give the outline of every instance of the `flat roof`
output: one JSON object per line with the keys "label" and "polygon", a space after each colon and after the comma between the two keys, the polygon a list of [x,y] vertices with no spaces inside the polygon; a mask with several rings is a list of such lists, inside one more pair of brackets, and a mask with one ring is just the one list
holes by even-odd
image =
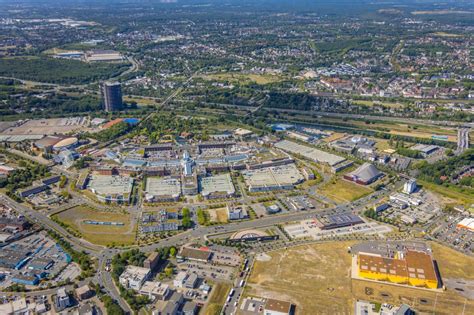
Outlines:
{"label": "flat roof", "polygon": [[115,175],[104,175],[92,174],[88,186],[93,192],[102,195],[111,195],[126,194],[130,194],[132,189],[134,180],[130,177]]}
{"label": "flat roof", "polygon": [[381,273],[391,275],[430,280],[437,280],[437,278],[432,258],[430,255],[423,252],[409,250],[404,253],[403,257],[397,258],[384,257],[365,254],[359,254],[359,268],[363,271]]}
{"label": "flat roof", "polygon": [[291,304],[290,302],[273,299],[267,299],[266,303],[265,304],[265,310],[267,310],[284,313],[289,313],[291,309]]}
{"label": "flat roof", "polygon": [[247,186],[252,187],[279,186],[292,185],[298,183],[305,179],[294,164],[290,164],[286,165],[253,170],[242,172]]}
{"label": "flat roof", "polygon": [[180,179],[168,177],[166,178],[148,177],[146,180],[146,188],[145,193],[155,196],[165,196],[169,195],[173,196],[181,194],[181,183]]}
{"label": "flat roof", "polygon": [[200,178],[201,191],[203,195],[206,195],[217,192],[225,192],[229,194],[235,193],[235,188],[232,181],[230,174],[226,173],[227,174],[222,174],[208,177],[204,177]]}
{"label": "flat roof", "polygon": [[346,159],[337,155],[333,154],[314,148],[303,145],[290,141],[286,140],[279,141],[274,146],[288,152],[301,155],[311,160],[318,162],[326,163],[332,166],[337,164],[346,160]]}
{"label": "flat roof", "polygon": [[180,253],[180,256],[191,259],[200,260],[204,260],[206,261],[210,259],[211,253],[212,252],[208,251],[187,247],[183,247]]}

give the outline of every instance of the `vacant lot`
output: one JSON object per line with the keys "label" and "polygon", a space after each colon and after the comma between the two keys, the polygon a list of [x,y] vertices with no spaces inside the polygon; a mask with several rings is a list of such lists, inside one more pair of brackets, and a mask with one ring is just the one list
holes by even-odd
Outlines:
{"label": "vacant lot", "polygon": [[[109,245],[113,244],[120,245],[125,244],[123,245],[133,244],[135,237],[134,225],[131,221],[131,215],[117,212],[103,212],[84,206],[78,206],[60,213],[55,216],[57,219],[67,225],[74,230],[77,231],[89,242],[101,245]],[[115,222],[121,222],[125,224],[122,226],[107,226],[86,224],[84,220]]]}
{"label": "vacant lot", "polygon": [[371,188],[356,184],[345,180],[341,178],[337,178],[335,181],[331,181],[326,184],[319,189],[318,192],[337,202],[347,202],[356,200],[366,195],[371,193],[373,191]]}
{"label": "vacant lot", "polygon": [[438,194],[445,197],[445,203],[457,204],[460,203],[465,205],[469,207],[470,205],[474,203],[474,194],[465,193],[461,191],[454,189],[456,188],[447,187],[424,181],[419,181],[422,187]]}
{"label": "vacant lot", "polygon": [[207,315],[216,315],[220,314],[220,312],[226,300],[226,298],[231,289],[231,285],[226,283],[216,283],[213,287],[209,301],[207,305],[201,313]]}
{"label": "vacant lot", "polygon": [[350,290],[350,265],[351,257],[347,252],[347,247],[353,244],[353,242],[330,243],[307,245],[296,247],[286,250],[269,253],[270,259],[266,259],[256,262],[244,294],[280,299],[290,301],[297,305],[295,314],[352,314],[352,298]]}
{"label": "vacant lot", "polygon": [[[306,245],[269,253],[266,259],[257,260],[246,288],[245,295],[277,298],[293,302],[296,306],[296,314],[353,314],[353,300],[358,299],[392,303],[396,305],[406,303],[414,307],[418,311],[433,314],[462,314],[465,307],[464,314],[474,314],[474,300],[467,300],[454,290],[448,290],[443,292],[391,285],[389,284],[350,279],[350,267],[351,255],[347,253],[347,247],[355,243],[347,241]],[[439,266],[441,275],[445,279],[459,279],[474,280],[474,258],[467,256],[435,243],[431,243],[434,256]]]}
{"label": "vacant lot", "polygon": [[216,209],[211,209],[207,210],[209,214],[210,220],[211,222],[224,223],[228,223],[228,219],[227,210],[226,208],[218,208]]}
{"label": "vacant lot", "polygon": [[[406,303],[414,307],[420,312],[424,312],[432,314],[474,314],[474,300],[466,299],[454,290],[449,289],[440,293],[427,290],[423,290],[412,288],[406,288],[387,284],[370,282],[361,280],[353,280],[352,289],[356,298],[373,300],[381,303],[385,302],[397,304]],[[474,258],[462,254],[442,245],[433,242],[429,244],[432,248],[434,257],[438,264],[441,276],[444,281],[448,279],[474,280]]]}
{"label": "vacant lot", "polygon": [[218,74],[211,74],[202,76],[205,80],[221,81],[225,81],[243,83],[249,83],[253,82],[259,84],[265,84],[277,82],[284,80],[282,77],[276,75],[266,74],[254,74],[232,73],[220,73]]}

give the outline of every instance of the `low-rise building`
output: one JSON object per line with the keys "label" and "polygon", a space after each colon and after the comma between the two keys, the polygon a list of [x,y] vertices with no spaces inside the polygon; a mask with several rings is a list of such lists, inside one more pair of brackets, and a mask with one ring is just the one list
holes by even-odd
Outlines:
{"label": "low-rise building", "polygon": [[231,220],[239,220],[244,219],[248,217],[248,214],[244,206],[240,205],[241,206],[232,206],[228,205],[227,208],[228,219]]}
{"label": "low-rise building", "polygon": [[119,277],[119,283],[123,286],[128,289],[133,289],[138,291],[144,282],[147,280],[151,273],[151,270],[148,268],[133,266],[129,265],[125,270]]}
{"label": "low-rise building", "polygon": [[77,288],[75,291],[77,297],[80,301],[88,299],[92,297],[93,296],[93,292],[89,286],[88,285],[84,285],[82,286]]}
{"label": "low-rise building", "polygon": [[264,311],[263,314],[266,315],[288,315],[292,314],[292,305],[290,302],[273,299],[267,299],[265,303]]}
{"label": "low-rise building", "polygon": [[156,281],[145,281],[141,288],[140,287],[139,293],[145,295],[152,296],[159,300],[166,300],[171,291],[170,290],[169,285]]}

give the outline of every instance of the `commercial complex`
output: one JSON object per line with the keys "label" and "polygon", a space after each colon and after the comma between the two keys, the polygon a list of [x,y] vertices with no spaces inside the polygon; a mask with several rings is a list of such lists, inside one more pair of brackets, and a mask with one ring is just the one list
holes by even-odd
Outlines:
{"label": "commercial complex", "polygon": [[399,284],[407,284],[412,286],[423,287],[434,289],[438,288],[438,280],[434,265],[431,256],[426,253],[414,251],[407,251],[402,253],[398,253],[393,257],[388,257],[376,256],[372,254],[367,254],[359,253],[357,261],[359,276],[363,278],[375,280],[391,282]]}
{"label": "commercial complex", "polygon": [[181,195],[182,192],[181,187],[181,182],[179,178],[173,177],[160,178],[156,177],[148,177],[146,180],[145,201],[150,202],[160,202],[177,201]]}
{"label": "commercial complex", "polygon": [[88,184],[88,188],[93,192],[100,201],[105,202],[129,203],[134,181],[133,178],[127,177],[126,176],[92,175],[90,180]]}
{"label": "commercial complex", "polygon": [[441,282],[436,265],[431,254],[431,249],[425,244],[421,242],[412,242],[408,243],[400,242],[368,242],[355,245],[351,250],[353,254],[353,276],[365,279],[381,281],[405,285],[435,289],[439,287]]}
{"label": "commercial complex", "polygon": [[316,162],[329,164],[330,166],[334,166],[346,160],[345,158],[320,150],[293,142],[288,140],[284,140],[275,144],[275,147],[294,154],[298,154],[308,159]]}
{"label": "commercial complex", "polygon": [[243,176],[246,184],[250,192],[268,191],[275,190],[292,189],[297,184],[302,182],[304,178],[295,165],[291,164],[292,165],[287,165],[254,170],[244,171]]}
{"label": "commercial complex", "polygon": [[231,177],[229,173],[223,174],[213,176],[205,177],[200,177],[200,190],[203,197],[207,199],[219,198],[226,197],[232,197],[235,193],[235,189]]}
{"label": "commercial complex", "polygon": [[343,176],[347,180],[352,181],[358,184],[364,185],[368,185],[374,182],[378,179],[383,176],[383,173],[382,173],[373,165],[369,163],[364,163],[364,164],[354,171]]}
{"label": "commercial complex", "polygon": [[116,111],[122,109],[123,102],[122,97],[121,84],[118,82],[101,82],[100,89],[104,110],[108,112]]}

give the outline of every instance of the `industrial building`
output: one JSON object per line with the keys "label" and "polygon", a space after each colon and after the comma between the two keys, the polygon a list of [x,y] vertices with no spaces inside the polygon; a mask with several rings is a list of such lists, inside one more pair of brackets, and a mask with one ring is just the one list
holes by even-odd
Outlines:
{"label": "industrial building", "polygon": [[440,149],[440,147],[435,145],[416,144],[409,149],[419,152],[423,157],[427,157],[435,152]]}
{"label": "industrial building", "polygon": [[96,175],[92,175],[90,180],[88,184],[88,188],[93,192],[100,201],[104,202],[129,203],[132,191],[134,180],[130,177],[120,176]]}
{"label": "industrial building", "polygon": [[422,204],[422,201],[409,195],[401,193],[396,193],[391,195],[390,194],[389,200],[390,198],[390,201],[396,204],[398,204],[410,206],[418,206]]}
{"label": "industrial building", "polygon": [[140,267],[128,265],[124,272],[120,275],[119,279],[119,283],[123,286],[128,289],[133,289],[138,291],[146,280],[150,277],[151,271],[149,268]]}
{"label": "industrial building", "polygon": [[235,188],[233,184],[232,179],[229,173],[223,174],[213,176],[205,177],[200,177],[200,188],[201,194],[204,198],[209,199],[221,198],[230,197],[234,196],[235,192]]}
{"label": "industrial building", "polygon": [[282,166],[253,170],[249,170],[242,173],[246,184],[250,192],[292,189],[297,184],[301,183],[304,179],[303,175],[299,171],[295,165],[291,164]]}
{"label": "industrial building", "polygon": [[383,174],[383,173],[378,170],[375,166],[369,163],[364,163],[363,165],[356,169],[356,170],[345,175],[344,176],[345,179],[362,185],[368,185],[374,182],[384,175]]}
{"label": "industrial building", "polygon": [[436,268],[431,257],[428,253],[420,251],[409,250],[405,251],[396,251],[393,256],[384,256],[371,253],[367,253],[359,252],[357,258],[358,275],[363,278],[374,280],[383,281],[420,287],[426,287],[432,289],[438,288],[438,278]]}
{"label": "industrial building", "polygon": [[320,163],[326,163],[332,166],[342,162],[346,160],[345,158],[320,150],[293,142],[288,140],[284,140],[275,144],[275,147],[294,154],[298,154],[310,160]]}
{"label": "industrial building", "polygon": [[103,50],[95,49],[97,50],[93,50],[87,51],[84,57],[87,62],[112,62],[123,61],[124,57],[118,52],[111,50]]}
{"label": "industrial building", "polygon": [[17,194],[22,198],[25,198],[38,193],[45,191],[49,189],[49,186],[42,184],[40,185],[33,186],[23,189],[24,190],[19,190]]}
{"label": "industrial building", "polygon": [[100,89],[104,110],[107,112],[117,111],[122,109],[123,105],[121,86],[120,82],[102,82],[100,85]]}
{"label": "industrial building", "polygon": [[474,232],[474,218],[464,218],[458,223],[457,224],[457,228],[466,229],[471,231]]}
{"label": "industrial building", "polygon": [[182,192],[181,187],[181,182],[179,178],[171,177],[162,178],[152,177],[148,177],[146,180],[145,198],[146,202],[167,202],[178,201],[180,197]]}

